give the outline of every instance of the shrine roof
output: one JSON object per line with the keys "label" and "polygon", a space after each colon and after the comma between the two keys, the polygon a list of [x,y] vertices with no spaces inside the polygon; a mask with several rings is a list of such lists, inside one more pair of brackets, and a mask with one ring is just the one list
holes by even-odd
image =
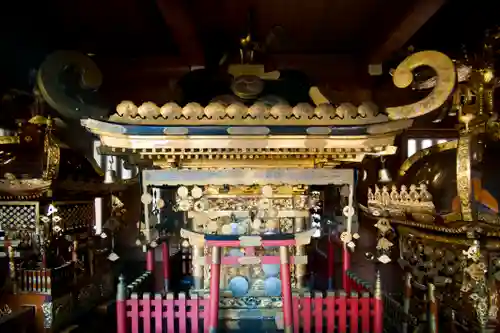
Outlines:
{"label": "shrine roof", "polygon": [[[156,124],[122,123],[92,119],[82,120],[82,125],[101,139],[101,153],[112,155],[131,155],[140,160],[144,159],[158,163],[177,161],[184,164],[207,159],[228,159],[241,160],[250,159],[255,161],[286,157],[290,160],[301,160],[319,158],[325,158],[325,161],[341,161],[360,162],[366,154],[387,155],[394,154],[397,149],[394,145],[395,136],[411,126],[413,120],[407,119],[392,121],[382,121],[386,116],[378,118],[380,122],[366,123],[367,119],[359,118],[357,124],[339,125],[337,120],[333,119],[329,122],[304,116],[294,119],[269,115],[268,119],[252,119],[240,117],[239,123],[236,119],[222,119],[215,124],[212,119],[201,120],[193,116],[190,125],[187,118],[157,122]],[[114,115],[109,119],[117,119]],[[292,118],[298,117],[291,114]]]}

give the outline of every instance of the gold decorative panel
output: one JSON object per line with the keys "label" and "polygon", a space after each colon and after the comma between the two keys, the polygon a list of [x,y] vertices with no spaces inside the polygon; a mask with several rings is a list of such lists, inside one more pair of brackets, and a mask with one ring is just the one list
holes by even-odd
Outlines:
{"label": "gold decorative panel", "polygon": [[[306,228],[305,221],[309,219],[310,198],[308,193],[309,187],[304,185],[257,185],[241,186],[219,185],[206,185],[204,186],[181,186],[177,188],[176,205],[178,210],[186,212],[188,223],[193,231],[207,234],[230,235],[251,235],[289,233],[301,232]],[[224,248],[222,257],[232,257],[234,263],[223,265],[221,269],[221,286],[223,296],[275,296],[266,294],[264,283],[267,279],[274,279],[274,283],[279,283],[279,264],[262,264],[260,260],[264,256],[278,256],[277,248],[271,247],[254,246],[250,243],[244,247]],[[193,254],[193,266],[194,276],[202,280],[205,287],[209,286],[210,276],[210,266],[206,263],[211,251],[207,248],[199,249],[196,245]],[[292,288],[301,288],[295,273],[295,265],[292,265]],[[243,290],[241,295],[236,295],[231,285],[238,280]],[[305,269],[303,262],[296,273],[302,276]],[[290,247],[290,254],[294,255],[304,251],[296,251],[295,247]]]}
{"label": "gold decorative panel", "polygon": [[[306,192],[308,188],[307,186],[273,185],[263,186],[206,186],[202,188],[197,186],[189,187],[180,186],[177,193],[177,210],[185,211],[194,231],[210,234],[223,234],[254,235],[264,233],[292,233],[298,231],[295,225],[296,219],[302,220],[309,217],[309,198]],[[304,227],[299,226],[299,232]]]}

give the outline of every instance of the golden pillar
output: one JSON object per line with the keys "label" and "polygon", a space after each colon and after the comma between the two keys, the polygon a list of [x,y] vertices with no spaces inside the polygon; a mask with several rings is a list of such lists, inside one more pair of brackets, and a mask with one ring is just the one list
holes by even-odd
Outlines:
{"label": "golden pillar", "polygon": [[[194,287],[195,290],[200,290],[204,288],[204,266],[200,262],[204,256],[204,246],[198,246],[194,245],[196,246],[192,246],[192,252],[191,256],[192,260],[192,272]],[[193,218],[191,228],[193,231],[202,233],[204,232],[203,227],[199,227],[199,223],[195,222],[195,218]]]}
{"label": "golden pillar", "polygon": [[[295,269],[296,289],[300,289],[304,288],[304,277],[306,273],[306,265],[304,264],[297,264],[295,265]],[[297,217],[299,218],[295,218],[295,232],[301,232],[304,230],[305,226],[305,218],[301,217]],[[296,254],[295,252],[296,257],[304,256],[306,254],[304,245],[300,245],[296,247]]]}

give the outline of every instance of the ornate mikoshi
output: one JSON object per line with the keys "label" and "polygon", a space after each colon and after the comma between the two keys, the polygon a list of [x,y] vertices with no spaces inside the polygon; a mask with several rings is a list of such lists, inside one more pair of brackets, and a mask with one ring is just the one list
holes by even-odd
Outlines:
{"label": "ornate mikoshi", "polygon": [[[397,182],[391,186],[376,186],[369,189],[367,206],[360,206],[367,215],[375,219],[380,236],[379,243],[379,261],[388,261],[395,230],[399,244],[399,263],[406,272],[408,281],[406,294],[409,302],[412,294],[411,289],[426,290],[429,304],[431,329],[437,332],[437,297],[443,306],[453,310],[445,313],[473,332],[478,326],[483,331],[498,325],[497,285],[500,280],[500,259],[500,224],[498,200],[500,193],[497,185],[498,145],[498,115],[493,106],[493,92],[497,84],[491,61],[485,61],[478,64],[461,64],[462,76],[454,93],[452,110],[457,113],[460,124],[458,139],[436,145],[418,152],[409,158],[402,164]],[[488,50],[492,45],[488,42],[484,44]]]}
{"label": "ornate mikoshi", "polygon": [[[359,162],[367,155],[382,156],[396,153],[394,142],[396,136],[412,125],[412,118],[434,111],[451,95],[454,85],[455,69],[451,60],[440,52],[426,51],[411,56],[403,62],[393,76],[397,87],[407,87],[412,81],[412,70],[420,66],[428,66],[436,70],[439,78],[431,94],[420,102],[399,107],[383,108],[369,101],[356,106],[349,102],[332,106],[316,87],[310,87],[308,98],[290,105],[284,97],[260,95],[267,80],[274,80],[281,75],[275,72],[265,75],[261,65],[258,75],[244,67],[232,68],[235,79],[231,88],[236,95],[211,96],[212,101],[205,105],[188,100],[183,106],[171,101],[161,106],[150,101],[138,106],[131,101],[123,101],[108,119],[92,117],[82,120],[82,125],[101,139],[101,153],[120,156],[140,166],[143,190],[144,220],[141,224],[141,244],[146,245],[155,240],[154,227],[158,221],[162,207],[172,206],[184,224],[182,235],[188,239],[183,243],[192,249],[194,289],[210,289],[211,309],[229,309],[233,318],[245,315],[245,309],[259,303],[259,307],[282,307],[284,312],[289,311],[289,291],[302,289],[306,263],[305,242],[298,240],[317,236],[323,229],[320,202],[334,190],[345,196],[345,207],[330,207],[331,211],[340,208],[340,219],[346,220],[340,238],[344,244],[344,269],[349,270],[349,248],[354,247],[357,236],[353,227],[356,211],[354,207],[354,169],[333,169],[343,163]],[[218,315],[211,312],[211,328],[216,328]],[[291,330],[290,323],[285,322],[286,331]],[[278,264],[285,267],[280,276]]]}

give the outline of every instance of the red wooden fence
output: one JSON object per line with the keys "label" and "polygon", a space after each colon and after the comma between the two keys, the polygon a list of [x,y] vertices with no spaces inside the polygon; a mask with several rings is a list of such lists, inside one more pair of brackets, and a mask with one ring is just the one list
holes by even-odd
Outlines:
{"label": "red wooden fence", "polygon": [[136,293],[133,293],[130,298],[125,301],[126,307],[126,330],[117,332],[123,333],[128,332],[137,333],[141,332],[146,333],[161,333],[165,332],[172,333],[189,333],[208,332],[208,325],[202,325],[208,317],[208,299],[198,298],[197,295],[193,295],[188,299],[184,293],[180,293],[176,299],[172,293],[168,293],[165,297],[160,294],[156,294],[153,298],[147,293],[143,294],[141,299]]}
{"label": "red wooden fence", "polygon": [[[148,292],[139,297],[135,292],[127,299],[117,299],[117,305],[118,333],[189,333],[208,332],[208,299],[192,295],[188,298],[184,293],[180,293],[176,299],[171,292],[164,296],[157,294],[152,297]],[[382,319],[381,306],[377,308],[377,303],[382,301],[372,297],[367,292],[359,296],[356,292],[347,297],[346,292],[340,292],[328,292],[326,296],[321,293],[298,295],[293,295],[293,307],[294,333],[298,333],[301,327],[304,333],[321,333],[325,332],[352,333],[365,332],[382,333],[381,326],[377,326],[377,319]]]}
{"label": "red wooden fence", "polygon": [[325,298],[321,292],[316,292],[313,297],[307,293],[300,297],[296,295],[293,296],[293,307],[294,333],[298,333],[300,328],[306,333],[318,333],[327,332],[350,333],[367,332],[382,333],[380,327],[377,327],[377,319],[382,318],[383,313],[375,311],[378,299],[372,297],[367,293],[360,294],[352,293],[348,297],[344,291],[338,292],[328,292]]}

